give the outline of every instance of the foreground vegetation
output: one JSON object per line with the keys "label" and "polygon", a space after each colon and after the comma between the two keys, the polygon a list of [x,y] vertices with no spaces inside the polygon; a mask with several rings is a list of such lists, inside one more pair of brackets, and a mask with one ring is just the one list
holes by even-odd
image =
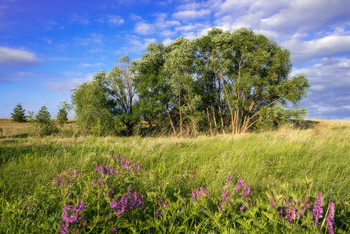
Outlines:
{"label": "foreground vegetation", "polygon": [[[0,141],[0,232],[51,232],[64,231],[70,221],[69,230],[101,232],[118,231],[172,232],[240,230],[266,232],[290,232],[331,231],[328,226],[333,202],[335,210],[334,225],[335,232],[349,232],[350,170],[350,122],[318,121],[310,122],[310,128],[304,129],[285,127],[277,131],[236,135],[200,136],[196,138],[142,137],[123,138],[117,137],[84,137],[73,134],[73,137],[55,136],[37,138],[26,131],[28,123],[18,123],[11,126],[7,120],[0,120],[0,127],[4,131]],[[322,205],[323,212],[318,225],[314,224],[315,211]],[[118,204],[124,195],[124,202],[130,194],[129,186],[132,194],[122,212]],[[249,185],[253,194],[242,196],[244,185]],[[239,191],[234,193],[237,183],[241,177],[244,181]],[[124,153],[129,160],[128,167],[122,159]],[[109,169],[113,166],[114,172],[110,175],[103,168]],[[311,207],[304,210],[304,215],[298,215],[307,204]],[[74,122],[64,128],[74,130]],[[118,163],[115,158],[116,154],[122,154]],[[233,175],[230,183],[226,183],[229,175]],[[142,168],[135,174],[137,165]],[[293,207],[297,215],[293,219]],[[298,201],[303,202],[302,206],[298,206]],[[133,162],[137,162],[132,171]]]}

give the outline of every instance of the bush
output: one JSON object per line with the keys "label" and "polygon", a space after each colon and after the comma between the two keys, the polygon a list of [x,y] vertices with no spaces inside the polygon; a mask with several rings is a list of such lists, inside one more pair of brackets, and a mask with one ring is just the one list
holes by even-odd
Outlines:
{"label": "bush", "polygon": [[14,109],[12,114],[11,112],[11,119],[15,122],[26,122],[27,120],[26,121],[25,111],[22,107],[20,103],[19,102],[15,108]]}

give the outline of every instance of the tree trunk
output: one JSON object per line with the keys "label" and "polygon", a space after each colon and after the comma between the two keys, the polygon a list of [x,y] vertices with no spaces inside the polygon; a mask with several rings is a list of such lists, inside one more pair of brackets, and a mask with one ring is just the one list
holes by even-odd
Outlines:
{"label": "tree trunk", "polygon": [[209,113],[208,108],[206,108],[208,121],[209,123],[210,129],[210,133],[212,137],[213,135],[213,133],[211,121]]}
{"label": "tree trunk", "polygon": [[215,111],[214,106],[212,106],[213,116],[214,123],[215,127],[215,134],[217,132],[218,128],[217,129],[217,124],[215,115]]}
{"label": "tree trunk", "polygon": [[227,98],[227,103],[230,111],[231,119],[232,130],[232,134],[234,134],[235,129],[234,124],[233,111],[231,107],[230,100],[229,102],[229,98],[225,85],[223,75],[223,69],[221,69],[221,78],[223,85],[224,90],[226,98]]}
{"label": "tree trunk", "polygon": [[173,130],[174,135],[176,136],[176,131],[171,117],[170,112],[168,108],[168,105],[166,104],[164,104],[165,107],[169,118],[170,124]]}
{"label": "tree trunk", "polygon": [[183,134],[181,133],[183,133],[182,130],[182,119],[181,104],[181,88],[179,88],[179,99],[178,104],[179,108],[180,122],[180,136],[181,138]]}

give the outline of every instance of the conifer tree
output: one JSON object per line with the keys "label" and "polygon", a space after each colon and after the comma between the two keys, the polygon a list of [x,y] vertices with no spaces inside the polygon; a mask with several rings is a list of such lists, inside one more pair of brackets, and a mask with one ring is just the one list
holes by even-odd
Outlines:
{"label": "conifer tree", "polygon": [[26,122],[27,120],[26,121],[25,111],[19,102],[15,108],[14,109],[12,114],[11,112],[11,119],[15,122]]}

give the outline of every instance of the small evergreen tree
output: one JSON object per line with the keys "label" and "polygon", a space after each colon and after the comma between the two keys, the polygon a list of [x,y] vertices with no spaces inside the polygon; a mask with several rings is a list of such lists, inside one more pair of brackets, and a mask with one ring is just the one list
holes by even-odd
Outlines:
{"label": "small evergreen tree", "polygon": [[14,109],[12,114],[11,112],[11,119],[15,122],[26,122],[25,110],[22,107],[20,103],[19,102],[15,108]]}
{"label": "small evergreen tree", "polygon": [[67,108],[61,107],[58,112],[57,115],[57,119],[58,123],[62,126],[66,123],[67,123],[68,117],[67,119],[68,114],[67,110],[65,109]]}
{"label": "small evergreen tree", "polygon": [[40,135],[43,136],[50,135],[56,133],[58,133],[58,129],[54,122],[54,121],[51,120],[51,116],[46,107],[47,106],[43,106],[39,111],[36,116],[36,122],[39,123],[40,127]]}
{"label": "small evergreen tree", "polygon": [[42,106],[42,107],[39,111],[36,116],[36,121],[41,124],[46,124],[50,122],[51,118],[51,116],[46,107],[47,106]]}

